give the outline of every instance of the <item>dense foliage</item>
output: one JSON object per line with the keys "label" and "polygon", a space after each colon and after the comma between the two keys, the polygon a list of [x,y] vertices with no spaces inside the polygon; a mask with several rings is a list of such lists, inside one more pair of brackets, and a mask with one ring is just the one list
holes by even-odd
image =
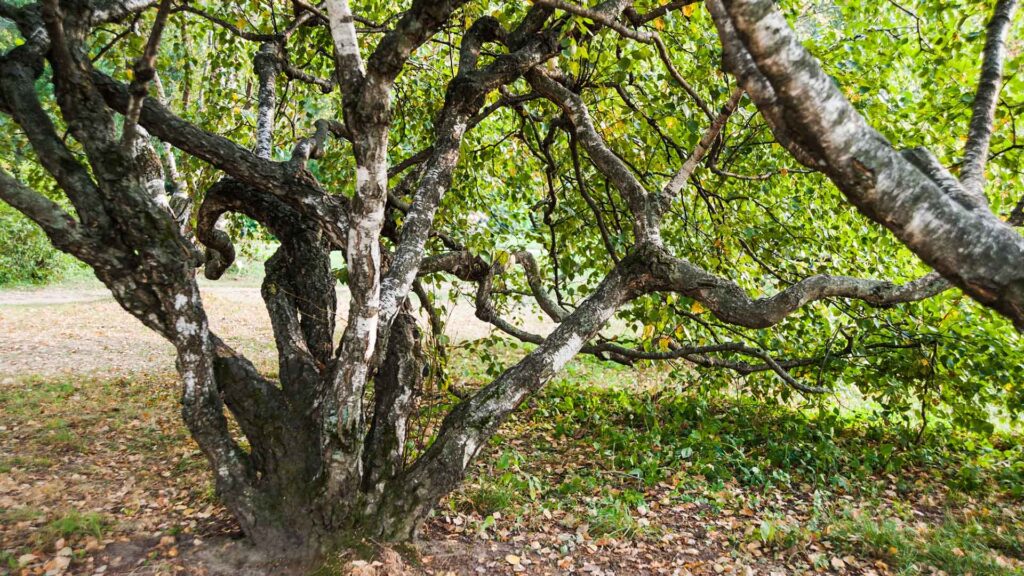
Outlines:
{"label": "dense foliage", "polygon": [[37,227],[17,212],[3,206],[0,210],[0,286],[24,284],[35,284],[62,279],[68,268],[74,266],[74,262],[55,249]]}

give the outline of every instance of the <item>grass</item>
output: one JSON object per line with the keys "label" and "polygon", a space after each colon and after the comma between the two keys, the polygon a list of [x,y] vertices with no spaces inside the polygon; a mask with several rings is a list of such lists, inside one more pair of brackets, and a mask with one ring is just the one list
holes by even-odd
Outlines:
{"label": "grass", "polygon": [[0,551],[0,567],[5,567],[12,573],[20,567],[16,557],[13,553],[6,551]]}
{"label": "grass", "polygon": [[44,543],[59,538],[68,538],[88,536],[101,539],[110,522],[101,514],[93,512],[84,513],[76,510],[71,510],[46,524],[41,533]]}
{"label": "grass", "polygon": [[[688,387],[672,380],[663,367],[627,368],[584,356],[573,359],[540,394],[528,402],[531,417],[542,423],[558,441],[571,437],[593,445],[609,469],[635,477],[649,487],[671,476],[682,467],[712,483],[737,481],[746,486],[773,487],[805,482],[816,488],[872,490],[863,480],[879,474],[896,474],[908,466],[940,472],[942,482],[962,494],[977,495],[993,490],[1024,497],[1024,450],[1015,431],[986,433],[955,428],[933,416],[928,433],[919,442],[918,429],[904,421],[887,420],[867,410],[843,409],[824,403],[797,406],[733,395],[728,386]],[[450,370],[463,382],[484,383],[516,360],[530,347],[499,341],[480,341],[455,350]],[[457,401],[451,399],[432,410],[442,413]]]}
{"label": "grass", "polygon": [[[571,438],[594,447],[595,454],[605,466],[649,486],[668,479],[682,468],[712,484],[735,481],[743,485],[764,488],[804,483],[820,489],[871,489],[858,481],[880,474],[895,473],[910,465],[940,472],[943,481],[965,492],[976,493],[1000,489],[997,480],[1014,487],[1021,479],[1005,464],[1021,457],[1021,446],[1014,444],[1002,451],[993,447],[992,440],[974,437],[974,451],[964,449],[966,432],[946,429],[943,434],[932,434],[926,444],[914,444],[915,431],[897,428],[885,422],[839,417],[830,412],[814,417],[797,410],[734,398],[651,392],[629,393],[621,389],[597,388],[564,383],[554,385],[532,403],[533,416],[549,427],[554,438]],[[981,462],[996,450],[1000,454],[991,462]],[[964,470],[971,470],[971,482],[964,482]]]}
{"label": "grass", "polygon": [[[628,385],[637,372],[580,358],[514,417],[478,474],[492,482],[453,497],[483,515],[500,508],[517,518],[536,514],[536,510],[568,510],[584,518],[593,537],[640,539],[659,533],[656,527],[645,527],[637,510],[645,495],[668,483],[675,485],[669,500],[694,502],[705,508],[711,521],[723,510],[750,507],[762,512],[739,540],[757,541],[766,549],[792,552],[826,542],[847,554],[883,562],[898,574],[929,574],[942,569],[948,574],[1020,574],[1004,558],[1024,559],[1024,531],[1015,514],[1024,490],[1024,448],[1014,433],[966,431],[936,421],[920,442],[917,429],[854,410],[806,409],[751,400],[707,390],[688,390],[682,387]],[[523,352],[515,346],[489,346],[482,364],[455,357],[452,364],[464,379],[484,382]],[[794,521],[788,508],[772,503],[776,493],[801,502],[809,510],[802,520]],[[854,516],[834,503],[849,500],[874,503],[870,512]],[[966,503],[968,510],[990,510],[984,520],[959,512]],[[925,526],[887,517],[895,510]],[[587,464],[567,470],[558,467],[565,460]],[[543,488],[533,495],[526,488],[538,478]],[[915,503],[932,494],[936,502],[921,507]],[[508,438],[519,438],[513,450]],[[553,468],[546,476],[537,470]]]}
{"label": "grass", "polygon": [[621,539],[629,539],[638,537],[644,530],[642,523],[633,516],[633,512],[624,501],[616,498],[606,498],[588,511],[587,520],[589,524],[589,532],[592,536],[599,537],[604,536]]}
{"label": "grass", "polygon": [[9,473],[18,468],[27,468],[35,470],[44,470],[51,467],[57,463],[52,457],[41,455],[19,455],[0,460],[0,473]]}
{"label": "grass", "polygon": [[1018,574],[1023,573],[1010,567],[999,556],[1021,557],[1021,539],[1024,535],[1019,526],[1010,531],[1001,526],[989,525],[948,515],[938,523],[925,527],[914,527],[898,519],[860,515],[855,517],[847,515],[838,519],[833,527],[835,540],[854,553],[865,554],[885,560],[899,574],[923,574],[941,570],[948,574],[972,574],[976,576]]}
{"label": "grass", "polygon": [[0,406],[4,407],[5,413],[13,417],[28,417],[34,414],[39,414],[44,406],[48,406],[54,403],[59,403],[68,398],[75,392],[75,385],[62,380],[57,381],[35,378],[26,378],[22,387],[0,387]]}
{"label": "grass", "polygon": [[481,485],[466,491],[463,502],[468,505],[467,509],[483,516],[492,515],[496,512],[501,512],[509,508],[517,499],[518,493],[508,486],[502,485],[485,480]]}
{"label": "grass", "polygon": [[7,524],[12,524],[22,522],[35,520],[45,515],[43,511],[33,507],[20,507],[8,509],[0,509],[0,522]]}
{"label": "grass", "polygon": [[85,441],[64,422],[59,420],[47,423],[46,428],[46,432],[40,437],[40,442],[56,450],[64,450],[74,452],[81,452],[85,447]]}
{"label": "grass", "polygon": [[763,519],[758,525],[751,537],[751,541],[755,540],[769,548],[787,550],[798,547],[813,538],[815,532],[809,527],[804,525],[791,523],[782,518],[776,516]]}

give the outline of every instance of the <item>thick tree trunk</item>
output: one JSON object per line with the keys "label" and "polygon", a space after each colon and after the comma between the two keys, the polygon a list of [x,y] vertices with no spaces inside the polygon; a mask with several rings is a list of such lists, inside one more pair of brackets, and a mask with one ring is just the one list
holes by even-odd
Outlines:
{"label": "thick tree trunk", "polygon": [[[379,508],[385,489],[392,490],[402,481],[396,479],[404,469],[407,425],[422,383],[425,363],[422,351],[421,331],[414,316],[405,310],[396,317],[387,345],[386,355],[373,380],[374,408],[364,442],[362,483],[358,489],[339,494],[327,489],[326,465],[319,449],[320,423],[306,412],[311,408],[301,401],[285,408],[285,414],[262,412],[259,400],[243,394],[248,390],[268,384],[248,363],[241,360],[220,341],[215,373],[226,403],[236,415],[250,443],[249,459],[256,475],[251,486],[230,486],[218,482],[219,497],[240,520],[246,533],[257,546],[291,558],[314,559],[341,545],[363,538],[392,539],[397,535],[392,529],[402,515],[412,517],[407,512],[390,507],[385,515]],[[288,288],[280,271],[286,268],[286,253],[283,248],[267,262],[268,274],[263,290],[270,310],[277,310],[279,324],[288,307],[281,296]],[[306,370],[287,368],[301,362],[282,354],[282,382],[289,381],[288,388],[271,389],[294,400],[307,397],[299,388],[317,389],[330,372],[313,376]],[[299,330],[298,324],[279,331]],[[311,340],[315,332],[305,334]],[[411,530],[401,536],[411,536]]]}

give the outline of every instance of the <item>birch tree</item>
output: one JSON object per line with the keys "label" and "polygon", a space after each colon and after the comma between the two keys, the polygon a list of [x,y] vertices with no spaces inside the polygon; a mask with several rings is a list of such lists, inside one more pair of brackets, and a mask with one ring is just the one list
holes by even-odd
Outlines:
{"label": "birch tree", "polygon": [[[297,555],[316,555],[347,534],[390,540],[409,539],[442,498],[457,487],[478,454],[506,418],[580,353],[627,365],[661,362],[740,377],[760,374],[782,396],[827,394],[841,371],[939,347],[942,316],[919,301],[937,301],[971,315],[1005,346],[1024,325],[1024,193],[1014,117],[1024,102],[1020,79],[1006,78],[1016,0],[956,5],[961,26],[980,28],[970,41],[933,46],[944,21],[893,3],[882,8],[883,24],[857,19],[858,3],[715,0],[495,3],[460,0],[413,0],[400,6],[344,0],[228,3],[173,0],[43,0],[0,3],[0,16],[16,28],[0,57],[0,108],[13,139],[0,160],[0,198],[39,226],[54,245],[88,265],[126,311],[176,347],[183,418],[214,473],[218,496],[257,545]],[[904,70],[929,67],[929,55],[960,63],[973,57],[968,123],[938,114],[948,125],[909,125],[886,135],[873,126],[872,104],[843,86],[841,51],[881,49],[889,41],[916,53]],[[470,295],[478,317],[508,338],[528,344],[522,357],[479,389],[467,390],[422,449],[411,449],[410,427],[431,361],[425,347],[443,348],[443,299],[460,291]],[[264,373],[210,329],[196,275],[218,280],[235,261],[234,239],[221,225],[228,218],[251,224],[276,241],[261,288],[277,351],[277,371]],[[508,313],[532,305],[556,326],[547,334],[529,332]],[[933,97],[925,82],[914,82],[902,105]],[[898,150],[894,142],[942,142],[941,157],[921,147]],[[990,360],[1002,379],[1020,368],[1012,357]],[[831,200],[836,189],[878,228]],[[611,334],[611,319],[637,330]],[[349,295],[347,310],[339,310],[338,286]],[[936,82],[936,107],[950,99]],[[975,382],[951,369],[950,382]],[[981,306],[958,301],[960,291]]]}

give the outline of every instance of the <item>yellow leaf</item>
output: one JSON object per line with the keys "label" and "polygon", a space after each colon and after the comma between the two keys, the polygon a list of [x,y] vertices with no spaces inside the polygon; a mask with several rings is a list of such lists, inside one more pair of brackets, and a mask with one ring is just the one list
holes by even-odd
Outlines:
{"label": "yellow leaf", "polygon": [[235,22],[235,26],[239,29],[244,29],[247,23],[245,19],[240,17]]}
{"label": "yellow leaf", "polygon": [[705,312],[706,308],[698,301],[694,301],[691,307],[691,313],[699,315]]}
{"label": "yellow leaf", "polygon": [[653,335],[655,327],[649,324],[644,326],[643,337],[644,340],[650,339]]}
{"label": "yellow leaf", "polygon": [[658,30],[664,30],[665,26],[664,21],[660,18],[656,18],[653,23],[654,27]]}
{"label": "yellow leaf", "polygon": [[667,336],[663,336],[659,339],[658,346],[661,351],[667,351],[669,348],[670,340]]}
{"label": "yellow leaf", "polygon": [[682,11],[685,16],[688,17],[692,16],[696,8],[696,3],[692,3],[683,7]]}

